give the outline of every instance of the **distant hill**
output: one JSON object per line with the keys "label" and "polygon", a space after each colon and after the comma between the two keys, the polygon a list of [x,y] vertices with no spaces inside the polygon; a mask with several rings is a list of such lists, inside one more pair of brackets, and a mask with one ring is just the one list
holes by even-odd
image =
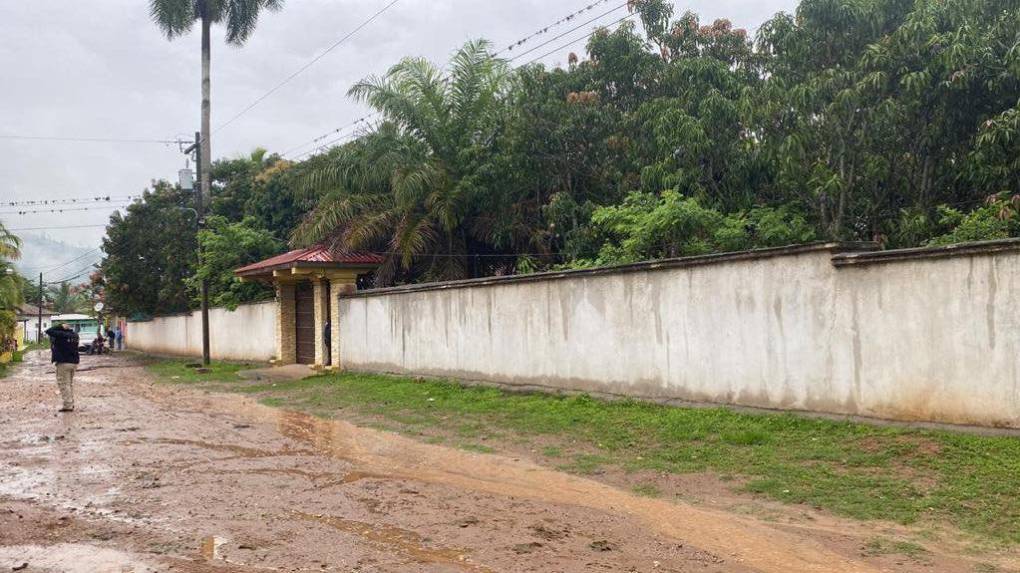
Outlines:
{"label": "distant hill", "polygon": [[[55,281],[71,277],[99,262],[103,256],[99,248],[91,248],[75,246],[41,235],[26,234],[21,236],[22,242],[22,258],[14,264],[19,272],[31,278],[37,277],[39,272],[44,272],[44,279],[48,281]],[[81,278],[72,282],[83,282]]]}

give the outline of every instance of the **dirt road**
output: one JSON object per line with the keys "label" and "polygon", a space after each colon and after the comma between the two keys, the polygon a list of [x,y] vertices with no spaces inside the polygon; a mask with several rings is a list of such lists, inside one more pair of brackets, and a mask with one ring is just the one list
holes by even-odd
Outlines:
{"label": "dirt road", "polygon": [[[78,379],[78,412],[58,415],[56,389],[46,356],[36,352],[15,374],[0,383],[0,569],[35,572],[276,571],[580,572],[584,571],[865,572],[917,570],[887,557],[867,558],[859,554],[861,539],[832,528],[787,528],[718,511],[638,496],[601,483],[557,472],[521,459],[474,453],[421,443],[397,435],[266,407],[242,397],[153,384],[145,371],[122,358],[96,357],[83,364]],[[974,571],[972,563],[942,557],[924,567],[930,571]]]}

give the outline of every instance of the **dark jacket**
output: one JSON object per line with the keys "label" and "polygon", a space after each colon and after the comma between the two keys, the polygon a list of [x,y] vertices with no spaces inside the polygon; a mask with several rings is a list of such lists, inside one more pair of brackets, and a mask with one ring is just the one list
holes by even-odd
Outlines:
{"label": "dark jacket", "polygon": [[56,363],[63,363],[78,364],[80,360],[78,348],[79,346],[79,337],[77,333],[72,330],[65,329],[59,326],[53,326],[44,333],[50,338],[51,346],[51,362]]}

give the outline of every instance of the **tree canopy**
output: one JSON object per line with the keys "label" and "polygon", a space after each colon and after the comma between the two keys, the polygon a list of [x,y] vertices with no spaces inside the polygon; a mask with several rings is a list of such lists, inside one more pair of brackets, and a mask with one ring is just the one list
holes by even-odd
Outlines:
{"label": "tree canopy", "polygon": [[[695,13],[676,14],[667,0],[634,0],[632,20],[591,35],[584,54],[565,54],[566,66],[525,65],[515,68],[493,56],[486,41],[472,41],[457,49],[445,65],[411,57],[354,85],[348,94],[379,111],[380,122],[347,143],[295,164],[258,149],[252,156],[216,162],[211,210],[224,218],[222,246],[250,245],[254,252],[271,252],[269,236],[296,246],[323,243],[338,251],[373,251],[387,258],[375,281],[380,285],[584,266],[821,240],[868,240],[887,248],[1020,236],[1020,3],[1016,0],[802,0],[795,14],[779,13],[751,34],[722,19],[703,23]],[[186,306],[185,282],[177,281],[160,304],[145,302],[148,309]],[[194,272],[192,255],[180,255],[182,276]],[[215,270],[224,293],[232,292],[224,267]],[[240,250],[218,260],[248,260]],[[156,284],[140,289],[148,294],[161,292]]]}

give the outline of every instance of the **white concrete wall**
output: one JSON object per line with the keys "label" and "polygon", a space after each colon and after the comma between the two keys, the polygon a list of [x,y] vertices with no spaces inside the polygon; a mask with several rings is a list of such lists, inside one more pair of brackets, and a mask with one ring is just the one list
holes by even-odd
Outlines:
{"label": "white concrete wall", "polygon": [[933,258],[867,259],[839,267],[833,265],[834,246],[684,262],[612,272],[468,284],[364,293],[340,299],[341,352],[346,366],[355,370],[408,373],[635,396],[915,420],[1020,427],[1018,296],[1020,292],[1020,252],[1014,243],[1009,249]]}
{"label": "white concrete wall", "polygon": [[[276,302],[267,302],[240,306],[234,311],[220,308],[210,309],[210,354],[213,359],[224,360],[245,360],[266,362],[276,357]],[[192,356],[202,356],[201,313],[196,311],[186,315],[178,315],[155,318],[147,322],[128,322],[125,344],[128,349],[157,354]]]}
{"label": "white concrete wall", "polygon": [[833,372],[849,406],[863,415],[905,420],[931,420],[979,425],[1020,427],[1020,253],[1013,251],[985,255],[913,260],[837,268],[836,327],[833,337],[840,351],[834,354]]}

